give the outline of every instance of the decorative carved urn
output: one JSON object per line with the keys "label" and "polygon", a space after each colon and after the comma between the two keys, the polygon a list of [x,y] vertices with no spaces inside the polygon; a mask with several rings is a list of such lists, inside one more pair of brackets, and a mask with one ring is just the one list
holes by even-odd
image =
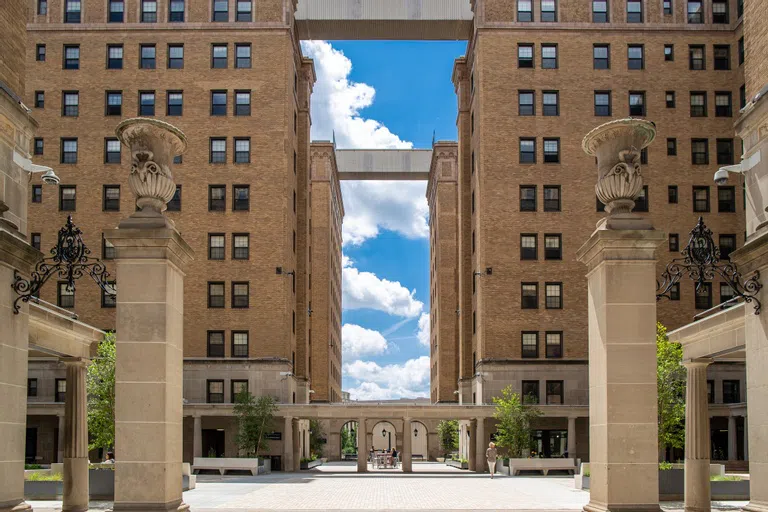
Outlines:
{"label": "decorative carved urn", "polygon": [[131,168],[128,182],[131,189],[136,196],[136,203],[140,211],[130,217],[139,218],[164,217],[163,213],[167,208],[167,203],[173,198],[176,188],[171,169],[174,156],[181,154],[186,150],[187,145],[186,138],[182,131],[168,123],[153,118],[132,118],[121,122],[116,129],[116,135],[123,145],[127,146],[131,152]]}
{"label": "decorative carved urn", "polygon": [[641,150],[649,145],[654,140],[656,133],[655,125],[650,121],[634,118],[625,118],[602,124],[588,133],[582,141],[582,148],[589,155],[596,156],[598,168],[598,181],[595,187],[597,197],[605,206],[605,210],[609,217],[626,216],[630,214],[635,205],[635,200],[640,194],[643,188],[643,180],[641,172]]}

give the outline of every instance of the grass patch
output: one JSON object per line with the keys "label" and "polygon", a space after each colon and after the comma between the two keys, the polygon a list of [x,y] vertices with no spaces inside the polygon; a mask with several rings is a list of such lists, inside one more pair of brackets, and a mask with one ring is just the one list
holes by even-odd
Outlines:
{"label": "grass patch", "polygon": [[710,477],[711,482],[712,481],[742,481],[743,479],[742,477],[735,475],[715,475]]}
{"label": "grass patch", "polygon": [[26,480],[31,481],[62,481],[63,477],[61,473],[46,474],[38,472],[30,474],[26,476]]}

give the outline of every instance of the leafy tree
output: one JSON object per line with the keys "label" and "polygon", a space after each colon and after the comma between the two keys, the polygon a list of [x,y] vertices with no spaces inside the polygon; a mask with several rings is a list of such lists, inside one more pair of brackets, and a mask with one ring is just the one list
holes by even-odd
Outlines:
{"label": "leafy tree", "polygon": [[88,366],[86,380],[86,386],[88,398],[87,409],[87,419],[90,441],[88,449],[99,449],[110,450],[114,447],[115,433],[115,364],[116,358],[115,333],[109,332],[99,344],[96,357]]}
{"label": "leafy tree", "polygon": [[492,398],[496,408],[494,415],[497,422],[496,444],[508,450],[510,458],[520,458],[524,449],[530,449],[532,442],[532,422],[542,414],[540,410],[532,406],[523,404],[518,393],[514,393],[510,385],[502,391],[502,396]]}
{"label": "leafy tree", "polygon": [[236,438],[236,443],[240,452],[247,456],[258,457],[260,451],[268,449],[268,442],[263,435],[273,429],[274,415],[278,409],[275,400],[272,396],[255,397],[248,391],[244,391],[237,394],[234,410],[238,424],[238,432]]}
{"label": "leafy tree", "polygon": [[441,420],[437,426],[438,436],[444,455],[446,455],[458,449],[459,435],[458,420]]}
{"label": "leafy tree", "polygon": [[685,434],[685,406],[686,384],[686,369],[682,365],[682,346],[678,343],[670,342],[667,336],[667,329],[663,324],[657,323],[656,343],[657,347],[657,378],[658,400],[658,439],[660,448],[684,448]]}
{"label": "leafy tree", "polygon": [[345,424],[341,431],[341,438],[342,454],[354,454],[357,452],[356,441],[356,430],[351,429],[347,429]]}
{"label": "leafy tree", "polygon": [[321,457],[322,456],[325,442],[324,433],[320,421],[315,419],[310,419],[310,437],[309,441],[311,454]]}

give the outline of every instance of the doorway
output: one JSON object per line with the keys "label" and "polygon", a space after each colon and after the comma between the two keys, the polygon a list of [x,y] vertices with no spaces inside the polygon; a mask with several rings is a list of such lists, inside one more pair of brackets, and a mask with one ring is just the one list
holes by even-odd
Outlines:
{"label": "doorway", "polygon": [[204,457],[225,457],[225,433],[224,429],[202,429],[202,452]]}
{"label": "doorway", "polygon": [[567,430],[536,430],[533,434],[533,443],[532,456],[542,458],[561,458],[567,453]]}
{"label": "doorway", "polygon": [[25,463],[35,463],[37,455],[37,447],[38,431],[36,427],[30,427],[26,429],[25,456]]}

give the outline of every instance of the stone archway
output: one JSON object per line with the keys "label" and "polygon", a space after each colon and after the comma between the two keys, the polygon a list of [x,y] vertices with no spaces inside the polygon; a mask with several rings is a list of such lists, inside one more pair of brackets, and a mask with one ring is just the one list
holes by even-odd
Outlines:
{"label": "stone archway", "polygon": [[339,450],[338,456],[340,460],[354,460],[358,453],[357,433],[359,428],[359,423],[355,420],[349,420],[344,423],[339,430],[340,439],[338,448]]}
{"label": "stone archway", "polygon": [[376,423],[371,429],[372,441],[372,448],[376,451],[388,451],[393,448],[397,448],[397,439],[396,428],[391,422],[384,420]]}
{"label": "stone archway", "polygon": [[429,459],[429,444],[428,442],[429,432],[425,424],[420,421],[415,420],[411,422],[411,426],[409,434],[411,435],[411,451],[413,460],[419,461]]}

